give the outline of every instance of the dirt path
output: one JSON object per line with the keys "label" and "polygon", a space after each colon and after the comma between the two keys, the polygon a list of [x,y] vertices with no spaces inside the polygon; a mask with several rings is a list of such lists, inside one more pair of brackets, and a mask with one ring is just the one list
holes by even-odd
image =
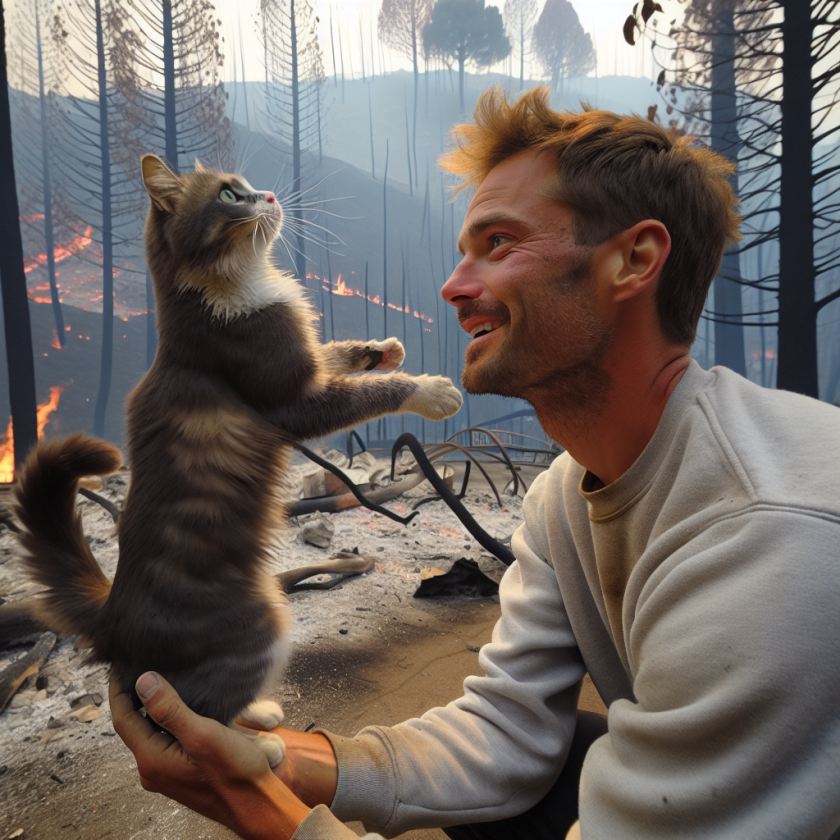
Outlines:
{"label": "dirt path", "polygon": [[[392,724],[458,696],[464,676],[478,672],[477,653],[469,649],[487,642],[498,614],[498,605],[491,601],[466,601],[459,599],[446,602],[416,601],[376,618],[377,630],[358,645],[350,633],[300,647],[277,698],[285,707],[289,726],[304,728],[311,723],[349,736],[367,723]],[[2,754],[0,837],[5,838],[23,828],[22,840],[98,840],[112,837],[121,840],[192,840],[233,837],[227,830],[157,795],[146,793],[140,788],[132,756],[112,731],[106,698],[100,708],[103,716],[91,722],[68,725],[62,737],[40,746],[39,736],[23,736],[17,755]],[[422,840],[443,837],[441,832],[410,832],[405,839]],[[306,593],[306,597],[329,597],[328,593]]]}

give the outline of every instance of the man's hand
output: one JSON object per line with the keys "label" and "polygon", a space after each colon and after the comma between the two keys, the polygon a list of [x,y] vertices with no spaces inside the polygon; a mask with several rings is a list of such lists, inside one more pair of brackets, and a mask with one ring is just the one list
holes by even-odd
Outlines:
{"label": "man's hand", "polygon": [[160,793],[230,828],[240,836],[249,840],[288,840],[310,811],[271,770],[264,755],[254,743],[245,736],[212,720],[198,716],[186,707],[171,686],[153,671],[138,678],[136,688],[148,715],[178,739],[162,733],[133,708],[132,700],[112,678],[110,688],[110,699],[114,728],[135,756],[143,788],[148,791]]}

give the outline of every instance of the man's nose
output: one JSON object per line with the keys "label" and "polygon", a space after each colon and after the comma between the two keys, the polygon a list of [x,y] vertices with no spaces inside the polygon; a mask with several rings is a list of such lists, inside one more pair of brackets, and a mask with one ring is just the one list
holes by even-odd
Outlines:
{"label": "man's nose", "polygon": [[457,306],[466,300],[477,298],[482,294],[483,287],[477,275],[475,263],[468,255],[461,260],[441,289],[441,295],[446,302],[452,305]]}

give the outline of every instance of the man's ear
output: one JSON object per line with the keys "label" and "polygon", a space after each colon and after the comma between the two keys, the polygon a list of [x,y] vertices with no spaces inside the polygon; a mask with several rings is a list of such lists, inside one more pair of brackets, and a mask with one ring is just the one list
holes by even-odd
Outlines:
{"label": "man's ear", "polygon": [[182,187],[180,178],[174,173],[160,157],[152,154],[145,154],[141,159],[142,174],[144,183],[153,203],[161,210],[170,214],[174,212],[178,196]]}
{"label": "man's ear", "polygon": [[656,220],[645,220],[622,232],[613,239],[621,259],[616,264],[617,269],[611,279],[611,299],[616,303],[633,297],[647,289],[658,280],[671,249],[671,238],[664,224]]}

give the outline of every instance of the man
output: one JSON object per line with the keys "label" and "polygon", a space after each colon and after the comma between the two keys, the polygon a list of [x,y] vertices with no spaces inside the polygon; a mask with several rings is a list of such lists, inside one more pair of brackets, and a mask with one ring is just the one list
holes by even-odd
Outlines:
{"label": "man", "polygon": [[[441,291],[473,338],[466,351],[463,382],[468,391],[521,397],[531,401],[546,432],[567,450],[531,487],[512,546],[517,558],[500,585],[502,616],[479,659],[486,676],[466,679],[463,698],[396,727],[369,727],[352,739],[283,730],[289,757],[278,780],[246,739],[192,714],[154,674],[142,676],[136,685],[150,715],[180,740],[155,733],[119,693],[112,697],[115,727],[136,755],[144,787],[162,792],[226,824],[246,838],[353,838],[337,821],[356,819],[389,836],[420,826],[444,826],[452,838],[621,838],[828,838],[840,823],[840,480],[840,415],[836,408],[797,395],[758,388],[725,369],[704,372],[688,353],[708,290],[727,245],[739,236],[727,161],[647,121],[596,111],[572,114],[551,111],[546,89],[531,90],[510,106],[499,89],[485,93],[475,109],[476,124],[456,128],[458,146],[442,163],[476,189],[458,242],[463,259]],[[580,681],[587,670],[609,709],[609,732],[575,714]]]}

